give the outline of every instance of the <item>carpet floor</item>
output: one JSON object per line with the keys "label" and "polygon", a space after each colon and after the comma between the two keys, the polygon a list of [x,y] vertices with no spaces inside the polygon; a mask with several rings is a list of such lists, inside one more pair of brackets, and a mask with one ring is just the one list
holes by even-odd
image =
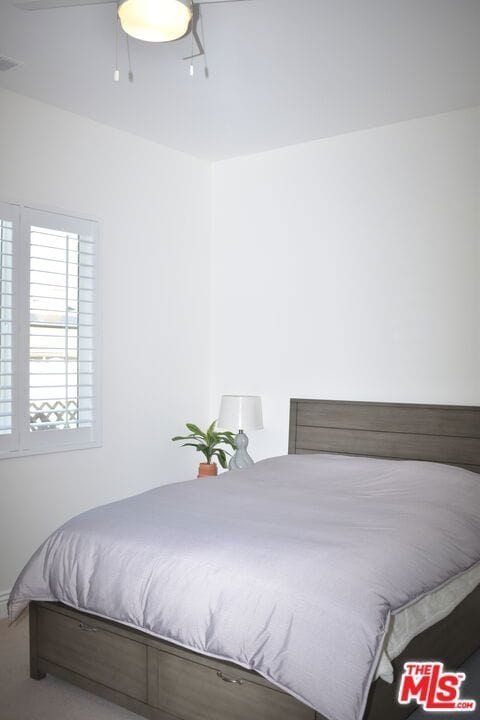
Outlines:
{"label": "carpet floor", "polygon": [[[28,642],[28,624],[26,613],[17,624],[10,627],[6,620],[0,621],[0,720],[139,720],[139,716],[52,676],[47,676],[42,682],[29,679]],[[463,697],[471,699],[475,699],[480,706],[480,651],[468,660],[464,667],[467,675],[463,690]],[[444,720],[480,720],[480,708],[473,713],[425,713],[420,710],[411,716],[411,720],[426,720],[436,718]],[[255,720],[253,717],[245,720]]]}

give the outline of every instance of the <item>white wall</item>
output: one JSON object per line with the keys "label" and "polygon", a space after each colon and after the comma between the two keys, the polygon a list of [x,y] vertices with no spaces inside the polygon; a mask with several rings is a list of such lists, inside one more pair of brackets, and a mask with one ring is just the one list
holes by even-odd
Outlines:
{"label": "white wall", "polygon": [[479,262],[480,239],[479,184],[480,111],[473,109],[398,124],[215,164],[214,181],[211,409],[215,414],[221,393],[257,393],[264,397],[265,431],[252,434],[252,454],[257,458],[286,453],[289,397],[472,404],[480,402],[480,327]]}
{"label": "white wall", "polygon": [[50,532],[71,516],[93,506],[136,493],[164,482],[194,477],[197,458],[169,442],[186,420],[207,421],[208,326],[199,322],[194,310],[208,305],[209,289],[203,278],[208,275],[211,202],[210,168],[207,164],[49,106],[1,90],[0,95],[0,199],[46,205],[103,219],[103,395],[104,437],[101,449],[0,461],[0,602],[27,558]]}
{"label": "white wall", "polygon": [[258,458],[286,452],[289,397],[296,396],[397,401],[480,403],[480,110],[468,110],[357,133],[216,164],[213,169],[213,231],[210,227],[212,207],[211,170],[205,163],[35,101],[0,90],[0,198],[50,206],[103,219],[103,383],[104,443],[101,449],[0,461],[0,602],[29,555],[55,527],[84,509],[194,474],[196,457],[169,442],[187,418],[203,423],[216,414],[221,393],[259,393],[264,399],[266,431],[254,434],[252,453]]}

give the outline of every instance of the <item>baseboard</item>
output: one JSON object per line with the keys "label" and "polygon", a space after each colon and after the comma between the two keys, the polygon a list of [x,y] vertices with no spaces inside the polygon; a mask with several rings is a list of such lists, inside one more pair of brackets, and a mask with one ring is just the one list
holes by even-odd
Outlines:
{"label": "baseboard", "polygon": [[3,619],[8,617],[7,610],[7,602],[10,594],[10,590],[5,592],[0,592],[0,619]]}

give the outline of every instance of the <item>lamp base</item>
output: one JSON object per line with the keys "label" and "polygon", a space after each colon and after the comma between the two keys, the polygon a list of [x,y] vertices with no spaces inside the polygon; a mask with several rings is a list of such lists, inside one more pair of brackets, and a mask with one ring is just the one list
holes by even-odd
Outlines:
{"label": "lamp base", "polygon": [[236,451],[230,461],[229,466],[229,470],[242,469],[254,465],[254,461],[250,456],[247,451],[249,440],[246,434],[240,429],[239,432],[235,439]]}

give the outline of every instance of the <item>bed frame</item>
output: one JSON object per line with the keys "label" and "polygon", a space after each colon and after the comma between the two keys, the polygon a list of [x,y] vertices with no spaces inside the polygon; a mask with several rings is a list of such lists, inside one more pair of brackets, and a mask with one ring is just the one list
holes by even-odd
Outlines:
{"label": "bed frame", "polygon": [[455,465],[480,473],[480,407],[469,406],[404,404],[292,399],[290,405],[289,454],[333,453],[406,460],[421,460]]}
{"label": "bed frame", "polygon": [[[322,716],[252,672],[181,648],[115,622],[52,602],[31,602],[30,607],[30,675],[37,681],[51,673],[153,720],[326,720]],[[289,447],[290,454],[335,453],[388,458],[425,460],[461,466],[480,474],[480,407],[470,407],[329,401],[328,400],[291,400]],[[461,665],[480,645],[480,586],[446,618],[416,637],[401,656],[393,662],[397,675],[406,660],[440,659],[452,669]],[[396,703],[396,687],[379,680],[372,684],[365,720],[403,720],[415,710],[415,706],[401,706]]]}

